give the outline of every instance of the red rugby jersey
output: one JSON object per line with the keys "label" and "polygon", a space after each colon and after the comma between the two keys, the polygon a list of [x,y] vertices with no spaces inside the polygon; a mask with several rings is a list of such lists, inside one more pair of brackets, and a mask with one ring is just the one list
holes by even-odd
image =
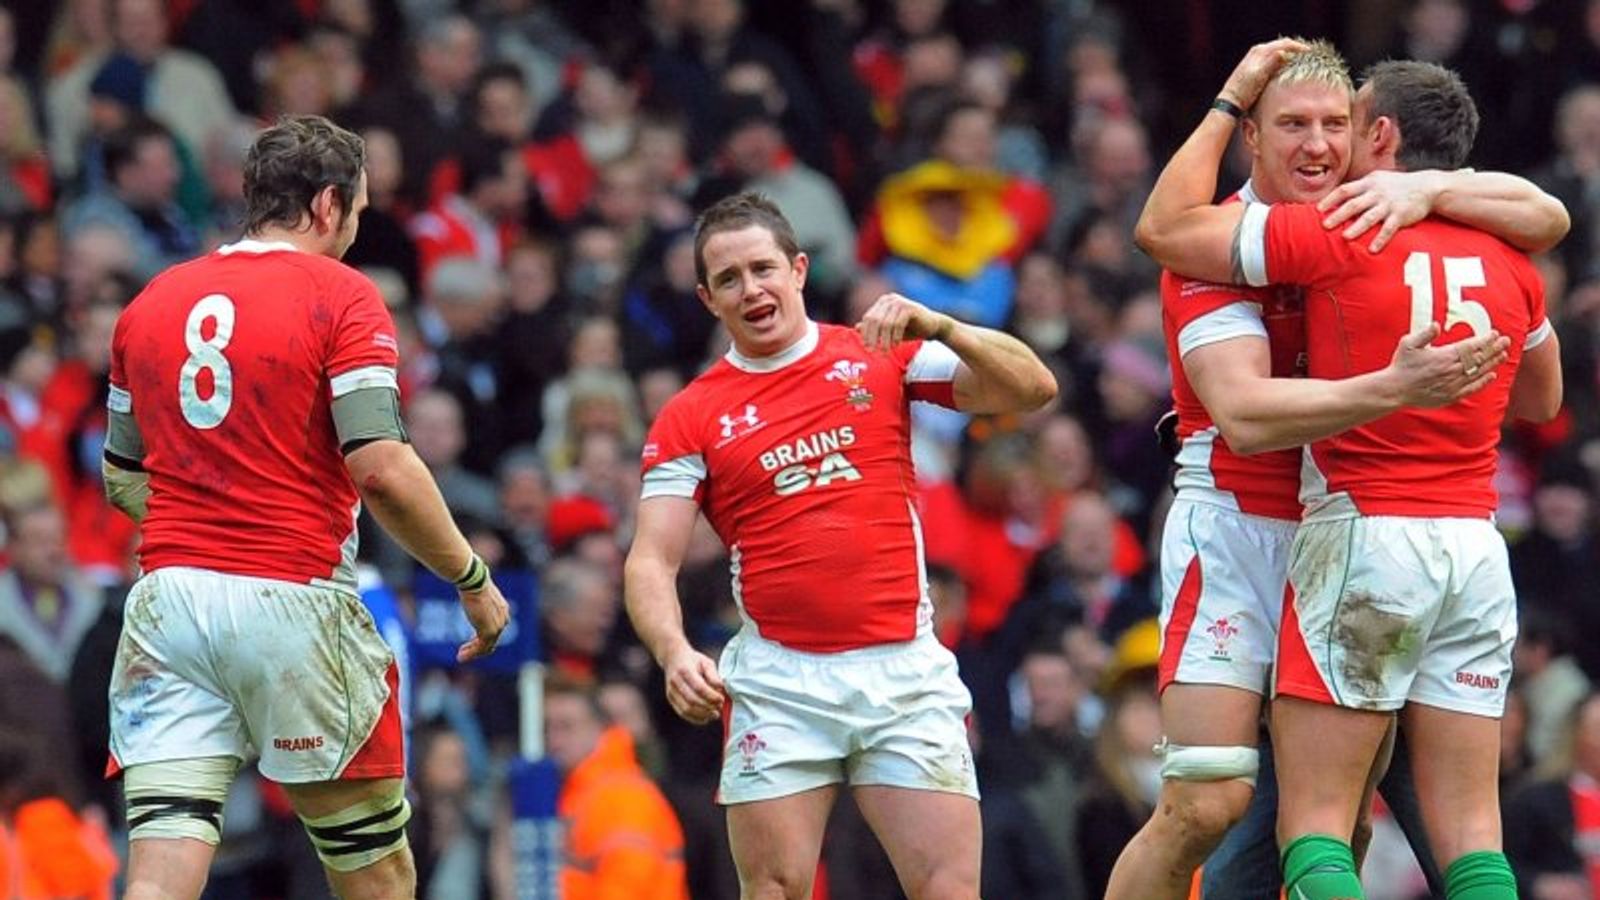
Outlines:
{"label": "red rugby jersey", "polygon": [[[1164,334],[1172,370],[1172,390],[1181,442],[1175,485],[1179,496],[1266,517],[1297,521],[1302,513],[1298,495],[1300,480],[1300,450],[1292,449],[1242,456],[1233,452],[1188,381],[1181,363],[1184,354],[1200,346],[1243,336],[1261,336],[1269,341],[1272,377],[1304,377],[1306,373],[1303,292],[1298,286],[1242,287],[1188,279],[1163,271],[1161,283]],[[1228,201],[1258,202],[1248,183]]]}
{"label": "red rugby jersey", "polygon": [[811,323],[800,343],[773,357],[751,360],[732,351],[670,400],[653,425],[643,450],[643,497],[678,496],[694,498],[730,551],[734,593],[745,618],[766,638],[805,652],[831,652],[912,639],[931,624],[910,446],[909,402],[920,399],[953,408],[953,379],[959,360],[945,345],[907,340],[888,353],[867,350],[854,328]]}
{"label": "red rugby jersey", "polygon": [[1310,376],[1335,380],[1380,369],[1388,364],[1401,337],[1433,320],[1443,327],[1440,342],[1449,343],[1494,329],[1511,339],[1510,355],[1489,387],[1441,409],[1405,409],[1311,446],[1301,490],[1308,520],[1374,515],[1433,517],[1488,517],[1496,509],[1497,495],[1492,485],[1500,433],[1522,353],[1550,336],[1541,280],[1528,257],[1492,235],[1437,218],[1401,230],[1380,254],[1369,253],[1366,238],[1349,241],[1322,226],[1320,212],[1309,204],[1251,208],[1241,226],[1238,251],[1249,281],[1304,284]]}
{"label": "red rugby jersey", "polygon": [[305,583],[328,583],[354,592],[355,517],[360,501],[341,455],[331,413],[331,399],[361,387],[396,387],[397,344],[390,315],[371,280],[336,260],[294,250],[290,245],[243,241],[164,272],[134,299],[119,319],[112,344],[110,407],[133,415],[145,445],[151,495],[142,528],[141,565],[144,570],[184,566]]}

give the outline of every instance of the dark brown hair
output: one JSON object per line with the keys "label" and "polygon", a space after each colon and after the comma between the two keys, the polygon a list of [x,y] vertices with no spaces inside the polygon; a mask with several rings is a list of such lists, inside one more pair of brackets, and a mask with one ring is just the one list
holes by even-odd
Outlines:
{"label": "dark brown hair", "polygon": [[297,227],[311,212],[314,198],[329,186],[334,188],[336,202],[344,216],[352,211],[364,166],[365,152],[363,139],[320,116],[285,116],[258,136],[248,151],[244,166],[245,234],[255,234],[268,226]]}
{"label": "dark brown hair", "polygon": [[1479,125],[1479,114],[1466,86],[1454,71],[1435,64],[1408,60],[1389,60],[1376,63],[1366,70],[1363,86],[1371,86],[1371,107],[1368,123],[1387,116],[1396,124],[1401,138],[1396,160],[1404,170],[1438,169],[1451,170],[1460,168],[1467,162]]}
{"label": "dark brown hair", "polygon": [[762,227],[769,231],[779,248],[792,264],[801,250],[791,224],[771,200],[757,192],[742,192],[724,198],[702,212],[696,221],[694,250],[697,282],[706,286],[708,276],[704,258],[704,248],[710,237],[721,232],[736,231],[751,227]]}

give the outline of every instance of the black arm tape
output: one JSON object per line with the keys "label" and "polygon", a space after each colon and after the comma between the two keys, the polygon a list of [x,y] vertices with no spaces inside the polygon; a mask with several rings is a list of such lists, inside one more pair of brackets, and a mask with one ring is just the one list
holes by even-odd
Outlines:
{"label": "black arm tape", "polygon": [[453,583],[459,591],[468,593],[481,590],[487,582],[489,577],[488,567],[475,552],[465,573]]}
{"label": "black arm tape", "polygon": [[128,458],[115,453],[109,449],[104,449],[103,454],[105,461],[118,468],[130,472],[145,472],[144,467],[141,461]]}

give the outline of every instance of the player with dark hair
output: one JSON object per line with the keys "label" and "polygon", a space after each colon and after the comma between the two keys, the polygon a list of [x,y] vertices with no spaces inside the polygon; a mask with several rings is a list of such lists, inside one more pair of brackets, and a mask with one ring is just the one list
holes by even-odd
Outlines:
{"label": "player with dark hair", "polygon": [[221,832],[221,806],[239,765],[257,755],[261,773],[284,786],[340,896],[412,897],[416,878],[405,836],[404,764],[396,665],[356,592],[356,518],[363,501],[388,533],[430,569],[455,583],[475,636],[460,647],[461,660],[491,653],[507,621],[507,604],[451,518],[429,473],[406,441],[399,414],[395,328],[373,283],[338,260],[353,240],[366,196],[362,141],[319,116],[286,118],[259,135],[245,162],[246,238],[160,275],[125,309],[113,337],[104,474],[110,500],[142,524],[141,576],[130,592],[111,684],[111,769],[123,772],[131,841],[128,898],[198,898]]}
{"label": "player with dark hair", "polygon": [[[811,322],[802,299],[809,263],[784,215],[766,199],[748,192],[723,199],[700,216],[695,241],[699,298],[732,336],[732,350],[665,405],[643,447],[643,487],[635,539],[626,567],[626,601],[635,628],[666,674],[668,700],[681,717],[700,724],[723,716],[726,736],[719,800],[727,805],[730,841],[745,897],[809,898],[826,820],[841,783],[848,784],[912,900],[977,900],[980,840],[977,786],[964,724],[971,703],[952,656],[934,637],[909,448],[911,401],[925,401],[972,412],[1025,411],[1044,405],[1057,391],[1053,375],[1025,345],[1008,335],[962,323],[894,293],[881,296],[854,329]],[[743,628],[716,662],[697,651],[685,635],[675,582],[696,517],[702,511],[729,549]]]}

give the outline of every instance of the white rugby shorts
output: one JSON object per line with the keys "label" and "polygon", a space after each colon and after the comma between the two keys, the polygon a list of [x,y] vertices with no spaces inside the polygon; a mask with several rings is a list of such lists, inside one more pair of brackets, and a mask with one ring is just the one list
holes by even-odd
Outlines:
{"label": "white rugby shorts", "polygon": [[1358,709],[1393,711],[1412,701],[1457,712],[1493,717],[1501,716],[1511,671],[1512,649],[1517,632],[1516,603],[1504,539],[1488,519],[1372,516],[1302,524],[1297,536],[1291,563],[1292,608],[1285,612],[1276,688],[1278,694]]}
{"label": "white rugby shorts", "polygon": [[723,712],[725,739],[718,802],[736,804],[783,797],[830,784],[880,785],[956,793],[978,798],[978,788],[965,726],[972,699],[958,676],[955,657],[930,634],[911,641],[833,653],[809,653],[790,649],[763,638],[747,626],[725,647],[718,667],[729,697]]}
{"label": "white rugby shorts", "polygon": [[110,687],[112,770],[145,763],[216,756],[260,757],[259,770],[267,778],[284,784],[352,778],[401,777],[405,770],[395,662],[359,597],[335,589],[189,568],[164,568],[142,576],[130,590]]}
{"label": "white rugby shorts", "polygon": [[1179,497],[1171,506],[1163,529],[1160,564],[1162,582],[1161,645],[1157,687],[1162,691],[1171,683],[1232,686],[1265,695],[1268,690],[1284,601],[1289,552],[1297,523],[1249,514]]}

